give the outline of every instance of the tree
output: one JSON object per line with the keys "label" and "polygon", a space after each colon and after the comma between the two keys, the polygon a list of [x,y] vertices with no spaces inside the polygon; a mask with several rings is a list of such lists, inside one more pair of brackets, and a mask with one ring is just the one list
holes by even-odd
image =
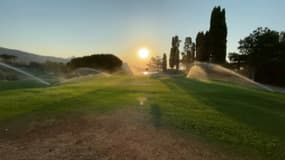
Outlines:
{"label": "tree", "polygon": [[256,80],[260,82],[281,85],[285,85],[285,78],[284,74],[285,74],[284,70],[285,66],[285,41],[282,33],[266,28],[259,27],[250,34],[250,35],[239,41],[239,51],[243,54],[248,55],[248,64],[250,67],[251,73],[251,77]]}
{"label": "tree", "polygon": [[206,33],[202,32],[198,32],[196,38],[196,59],[199,61],[209,61],[210,57],[210,51],[209,36],[209,32],[207,31]]}
{"label": "tree", "polygon": [[151,57],[151,58],[148,64],[147,65],[149,70],[151,71],[160,72],[162,69],[163,63],[163,59],[162,61],[161,57],[157,56],[155,57]]}
{"label": "tree", "polygon": [[163,72],[167,71],[167,56],[164,52],[162,62],[162,70]]}
{"label": "tree", "polygon": [[95,55],[86,56],[82,57],[74,58],[69,62],[67,64],[68,67],[72,69],[74,69],[82,67],[88,67],[105,71],[109,72],[113,72],[119,69],[121,69],[122,63],[122,61],[116,56],[112,54],[93,54]]}
{"label": "tree", "polygon": [[191,51],[192,55],[191,54],[192,58],[191,58],[194,62],[196,55],[196,44],[194,43],[192,43]]}
{"label": "tree", "polygon": [[211,53],[212,59],[213,57],[214,62],[220,63],[224,63],[225,61],[226,55],[226,51],[227,45],[226,47],[227,37],[227,27],[225,17],[225,9],[221,9],[221,8],[219,5],[218,7],[214,7],[214,8],[212,11],[210,23],[209,36],[209,49]]}
{"label": "tree", "polygon": [[8,63],[14,61],[17,57],[13,55],[3,54],[1,56],[0,54],[0,58],[5,62]]}
{"label": "tree", "polygon": [[179,71],[179,62],[180,64],[179,55],[179,47],[180,41],[178,36],[174,36],[173,38],[172,36],[172,46],[170,50],[170,54],[169,63],[171,69],[175,68],[173,67],[175,66],[177,71],[178,69]]}
{"label": "tree", "polygon": [[203,32],[198,32],[196,38],[196,60],[200,61],[201,60],[202,50],[202,43],[201,43],[203,38],[201,38],[205,35],[204,34]]}
{"label": "tree", "polygon": [[207,35],[203,33],[205,32],[200,32],[197,34],[196,41],[196,59],[199,61],[209,61],[210,53],[209,55],[209,50],[207,44]]}
{"label": "tree", "polygon": [[175,53],[174,48],[171,48],[170,51],[169,64],[170,68],[173,69],[175,65]]}
{"label": "tree", "polygon": [[190,63],[194,61],[194,54],[195,54],[193,50],[193,48],[194,42],[193,44],[192,39],[191,37],[187,37],[185,38],[184,47],[184,52],[181,53],[183,53],[182,56],[182,62],[184,65],[186,69],[186,71],[188,71],[190,66]]}
{"label": "tree", "polygon": [[180,64],[180,55],[178,47],[176,47],[175,52],[175,62],[176,70],[179,70]]}
{"label": "tree", "polygon": [[181,52],[182,57],[181,62],[184,67],[187,68],[188,63],[187,54],[186,56],[185,52]]}
{"label": "tree", "polygon": [[204,52],[205,61],[210,61],[211,54],[210,41],[210,35],[209,31],[206,31],[205,35],[205,39],[204,46],[205,54]]}

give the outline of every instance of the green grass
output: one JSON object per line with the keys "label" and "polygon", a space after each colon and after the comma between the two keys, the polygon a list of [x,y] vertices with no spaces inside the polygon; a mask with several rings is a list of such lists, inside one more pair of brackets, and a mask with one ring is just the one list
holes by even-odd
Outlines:
{"label": "green grass", "polygon": [[253,153],[265,159],[285,159],[285,94],[272,93],[259,90],[243,88],[219,82],[201,82],[179,77],[174,78],[164,77],[157,78],[143,77],[121,77],[117,76],[106,78],[95,78],[90,80],[45,88],[23,89],[0,91],[0,128],[5,126],[14,125],[19,123],[23,125],[35,120],[39,120],[53,117],[72,116],[76,117],[77,115],[86,114],[94,115],[107,112],[126,107],[135,107],[139,105],[138,97],[147,97],[146,107],[148,105],[147,111],[155,116],[154,120],[157,125],[176,129],[186,134],[197,135],[211,143],[227,148],[242,154],[248,154]]}
{"label": "green grass", "polygon": [[[242,151],[251,150],[255,151],[263,157],[275,159],[284,159],[285,148],[284,144],[285,136],[285,109],[285,95],[277,94],[256,90],[241,88],[215,82],[203,83],[196,81],[191,81],[181,78],[180,79],[162,80],[162,82],[177,92],[172,95],[166,95],[164,103],[162,106],[166,121],[176,127],[180,129],[195,133],[203,136],[211,140],[222,142]],[[172,99],[171,96],[180,95],[181,97],[179,101]]]}
{"label": "green grass", "polygon": [[7,90],[15,89],[30,88],[34,88],[43,87],[46,86],[42,84],[33,80],[20,80],[10,81],[4,80],[0,80],[0,91]]}

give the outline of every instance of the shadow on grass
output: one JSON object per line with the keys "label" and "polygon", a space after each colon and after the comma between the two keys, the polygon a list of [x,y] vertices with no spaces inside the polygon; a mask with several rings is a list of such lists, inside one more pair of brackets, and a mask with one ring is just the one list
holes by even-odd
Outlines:
{"label": "shadow on grass", "polygon": [[160,80],[165,84],[172,90],[173,90],[177,87],[184,90],[187,93],[202,103],[214,108],[218,111],[231,117],[254,128],[260,129],[268,133],[281,137],[285,140],[285,128],[281,127],[285,125],[285,95],[277,95],[272,93],[254,90],[250,90],[245,88],[241,88],[214,83],[206,83],[198,81],[188,79],[184,78],[172,78],[168,79]]}
{"label": "shadow on grass", "polygon": [[155,127],[157,128],[161,126],[161,112],[160,108],[158,104],[151,104],[151,114],[152,122],[154,126]]}
{"label": "shadow on grass", "polygon": [[[182,91],[202,104],[217,111],[222,114],[221,117],[216,117],[206,113],[198,116],[208,116],[200,119],[194,119],[194,123],[201,124],[200,128],[193,128],[199,131],[198,132],[240,148],[245,147],[251,148],[253,147],[261,153],[276,159],[281,159],[285,157],[284,151],[285,151],[284,143],[285,137],[285,111],[285,95],[272,93],[263,91],[237,87],[216,82],[211,82],[207,83],[180,77],[179,78],[171,77],[167,79],[161,79],[161,82],[165,84],[170,90],[174,92],[179,90]],[[229,120],[233,120],[235,124],[233,127]],[[190,124],[187,129],[193,129]],[[178,126],[179,126],[179,122],[175,122]],[[189,118],[189,122],[183,122],[186,123],[191,123]],[[188,106],[180,106],[184,108]],[[184,116],[188,116],[185,112]],[[241,126],[247,126],[248,128]]]}

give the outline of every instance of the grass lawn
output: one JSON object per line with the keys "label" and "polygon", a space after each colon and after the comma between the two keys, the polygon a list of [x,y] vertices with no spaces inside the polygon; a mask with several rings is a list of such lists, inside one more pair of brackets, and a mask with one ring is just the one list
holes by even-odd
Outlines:
{"label": "grass lawn", "polygon": [[191,80],[181,77],[160,77],[156,78],[146,77],[124,77],[115,76],[111,77],[98,77],[91,80],[43,88],[4,90],[0,91],[0,128],[18,126],[24,126],[30,122],[55,117],[59,118],[69,116],[75,117],[82,114],[95,115],[102,113],[109,112],[126,107],[134,107],[139,106],[142,99],[144,100],[145,111],[153,115],[157,123],[169,128],[176,129],[184,134],[196,135],[204,139],[210,143],[247,155],[252,153],[266,159],[285,159],[285,94],[271,93],[259,90],[243,88],[219,82],[202,82]]}
{"label": "grass lawn", "polygon": [[28,88],[34,88],[43,87],[44,85],[34,80],[20,80],[10,81],[4,80],[0,80],[0,91],[7,90],[15,89]]}

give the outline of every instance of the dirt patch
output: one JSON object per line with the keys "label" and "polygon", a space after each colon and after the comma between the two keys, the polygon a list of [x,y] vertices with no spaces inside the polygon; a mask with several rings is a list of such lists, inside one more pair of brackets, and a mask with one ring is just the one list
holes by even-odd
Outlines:
{"label": "dirt patch", "polygon": [[177,159],[181,160],[185,159],[198,160],[211,160],[234,159],[228,157],[223,153],[193,138],[184,138],[167,129],[153,125],[149,116],[144,113],[134,109],[135,110],[124,110],[111,114],[97,117],[97,118],[87,116],[76,120],[50,120],[45,123],[33,124],[26,131],[22,133],[20,137],[13,139],[8,139],[2,138],[0,141],[0,150],[1,160],[54,160],[58,159],[71,160],[89,160],[100,159],[98,160],[113,159],[117,160],[124,159],[141,159],[158,160]]}

